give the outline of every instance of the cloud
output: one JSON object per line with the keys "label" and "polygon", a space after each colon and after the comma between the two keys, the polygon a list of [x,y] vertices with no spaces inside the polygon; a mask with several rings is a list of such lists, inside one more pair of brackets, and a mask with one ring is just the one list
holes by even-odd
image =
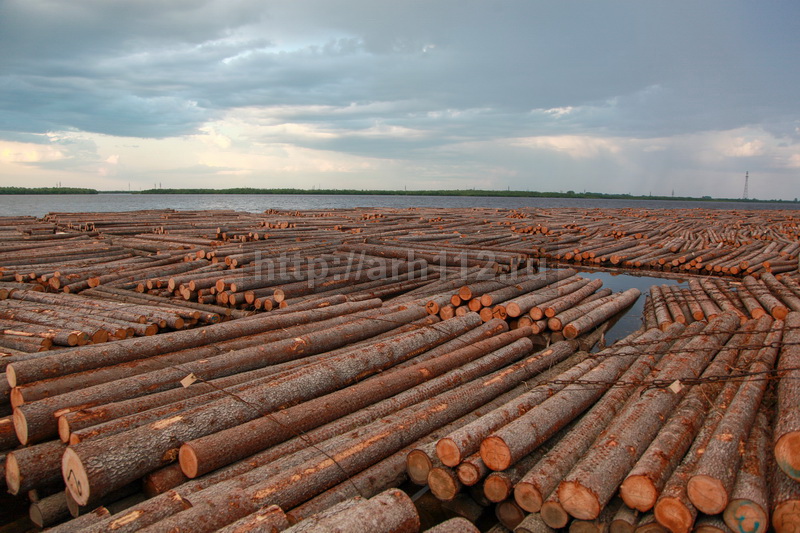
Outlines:
{"label": "cloud", "polygon": [[[30,165],[95,176],[99,167],[150,183],[153,176],[215,175],[216,171],[241,181],[282,173],[345,184],[381,173],[381,186],[394,186],[423,175],[440,183],[555,188],[605,187],[630,190],[648,188],[659,176],[723,175],[743,164],[783,185],[782,194],[798,196],[783,174],[795,168],[800,138],[800,102],[795,95],[800,73],[795,67],[800,6],[789,2],[765,6],[739,0],[700,2],[611,2],[573,4],[540,0],[408,2],[385,3],[362,0],[189,0],[118,2],[99,0],[5,0],[0,11],[0,141],[36,145],[37,161],[5,161],[9,165]],[[686,178],[687,195],[699,183]]]}

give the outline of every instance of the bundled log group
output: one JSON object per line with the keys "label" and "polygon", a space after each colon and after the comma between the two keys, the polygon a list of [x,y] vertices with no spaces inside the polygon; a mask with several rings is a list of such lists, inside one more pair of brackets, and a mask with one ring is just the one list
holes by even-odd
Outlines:
{"label": "bundled log group", "polygon": [[[330,531],[355,531],[369,519],[374,531],[416,531],[427,527],[415,511],[407,481],[427,486],[449,513],[467,517],[437,524],[435,532],[465,531],[492,507],[501,523],[522,532],[561,528],[628,531],[657,527],[678,531],[727,527],[744,532],[798,528],[800,452],[800,279],[797,275],[797,221],[790,213],[666,212],[667,223],[643,211],[363,210],[325,212],[215,212],[54,213],[42,219],[0,219],[0,363],[0,453],[6,489],[21,503],[27,497],[33,523],[59,531]],[[640,296],[635,288],[615,293],[571,268],[552,269],[552,261],[610,266],[622,252],[656,256],[657,270],[683,270],[686,283],[650,287],[640,330],[606,348],[602,336]]]}

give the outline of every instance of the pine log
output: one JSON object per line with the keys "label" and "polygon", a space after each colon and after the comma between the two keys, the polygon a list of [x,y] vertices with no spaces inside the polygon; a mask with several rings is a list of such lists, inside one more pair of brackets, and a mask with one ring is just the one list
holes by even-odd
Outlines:
{"label": "pine log", "polygon": [[[553,363],[553,358],[560,359],[571,353],[571,346],[558,344],[499,372],[453,390],[412,409],[392,415],[392,423],[385,419],[360,430],[354,435],[346,435],[334,439],[322,449],[326,451],[326,457],[315,457],[292,468],[283,468],[279,462],[269,465],[268,470],[275,473],[266,476],[262,471],[252,471],[247,475],[258,481],[245,489],[241,494],[235,493],[227,483],[219,484],[193,496],[192,503],[194,507],[159,524],[159,529],[193,520],[193,516],[209,516],[207,510],[212,501],[236,499],[236,506],[224,505],[225,513],[213,513],[203,525],[204,529],[209,530],[244,516],[252,509],[269,501],[285,507],[290,506],[298,499],[308,497],[308,493],[321,490],[344,479],[348,472],[358,471],[365,462],[372,463],[408,443],[419,435],[429,432],[431,427],[435,427],[460,416],[498,394],[509,389],[542,369],[543,364]],[[352,439],[368,443],[368,445],[356,446]],[[306,472],[299,479],[296,472]],[[221,508],[214,503],[215,510]]]}
{"label": "pine log", "polygon": [[533,513],[527,515],[517,526],[514,531],[514,533],[555,533],[555,530],[546,524],[539,513]]}
{"label": "pine log", "polygon": [[[338,357],[337,364],[312,365],[290,376],[242,391],[238,396],[222,398],[214,403],[187,410],[175,416],[102,439],[81,443],[68,449],[64,457],[63,473],[69,487],[78,502],[85,503],[93,492],[103,494],[120,487],[177,458],[177,448],[181,443],[264,416],[280,407],[317,397],[343,387],[357,379],[391,366],[407,358],[412,354],[448,340],[479,324],[475,315],[469,315],[400,337],[393,342],[355,350]],[[113,471],[104,466],[110,460],[116,467]],[[148,449],[148,454],[142,456],[141,449]]]}
{"label": "pine log", "polygon": [[84,533],[88,528],[99,524],[110,517],[111,513],[104,507],[98,507],[92,511],[77,518],[57,525],[48,529],[48,533]]}
{"label": "pine log", "polygon": [[571,518],[569,514],[564,508],[559,498],[558,492],[554,491],[543,501],[541,508],[540,513],[544,522],[553,529],[560,529],[564,528],[568,525]]}
{"label": "pine log", "polygon": [[777,388],[778,395],[776,420],[774,432],[775,443],[774,448],[775,460],[784,473],[796,481],[800,481],[800,410],[796,408],[800,403],[800,313],[793,312],[787,316],[784,340],[777,366],[778,374],[780,378]]}
{"label": "pine log", "polygon": [[755,533],[765,533],[769,525],[769,503],[768,480],[772,461],[769,452],[769,444],[771,440],[771,430],[767,403],[762,401],[762,405],[749,436],[742,461],[742,465],[737,475],[736,484],[731,495],[730,500],[723,514],[723,518],[728,527],[734,531],[745,531]]}
{"label": "pine log", "polygon": [[[686,452],[705,421],[706,414],[725,384],[721,381],[712,380],[692,387],[676,407],[645,452],[639,459],[620,486],[620,494],[627,505],[642,512],[646,512],[652,509],[663,486]],[[763,316],[760,320],[748,322],[740,331],[733,335],[726,345],[717,355],[700,377],[712,377],[727,376],[733,367],[746,368],[752,361],[766,338],[771,322],[771,318]],[[750,346],[754,348],[742,348]]]}
{"label": "pine log", "polygon": [[633,533],[637,525],[640,515],[639,511],[632,509],[626,505],[621,505],[615,514],[609,526],[609,533]]}
{"label": "pine log", "polygon": [[632,346],[625,346],[620,351],[612,350],[613,355],[604,359],[599,365],[585,374],[581,379],[597,385],[589,387],[582,385],[569,385],[550,398],[483,440],[480,447],[482,459],[491,470],[503,470],[535,449],[601,397],[611,386],[640,356],[643,351]]}
{"label": "pine log", "polygon": [[698,512],[689,499],[686,490],[687,483],[726,410],[737,393],[740,383],[736,381],[727,381],[716,399],[713,407],[708,413],[700,431],[680,463],[666,482],[653,509],[658,522],[671,531],[678,533],[689,533],[697,517]]}
{"label": "pine log", "polygon": [[574,291],[547,302],[536,308],[541,309],[541,317],[538,313],[534,313],[535,308],[531,308],[530,315],[535,321],[545,317],[550,318],[554,317],[558,314],[581,303],[586,298],[590,296],[602,287],[602,280],[587,280],[588,282]]}
{"label": "pine log", "polygon": [[332,531],[352,532],[365,531],[403,533],[416,533],[420,527],[420,519],[414,504],[409,496],[399,489],[390,489],[367,500],[361,500],[355,505],[319,520],[310,527],[304,527],[302,522],[285,531],[295,533],[322,533]]}
{"label": "pine log", "polygon": [[461,517],[455,517],[457,518],[452,518],[440,523],[433,527],[426,529],[424,533],[480,533],[480,530],[471,522],[465,518]]}
{"label": "pine log", "polygon": [[[730,495],[734,487],[749,433],[752,427],[768,384],[768,380],[756,378],[744,382],[717,427],[715,433],[695,469],[694,475],[688,480],[687,491],[689,499],[701,512],[712,515],[722,513],[730,500]],[[783,332],[784,323],[780,320],[775,320],[762,348],[748,371],[755,376],[759,376],[772,371],[778,354]]]}
{"label": "pine log", "polygon": [[750,276],[743,277],[743,284],[748,290],[763,306],[775,319],[784,320],[790,310],[779,299],[775,297],[763,283]]}
{"label": "pine log", "polygon": [[272,505],[263,508],[219,530],[218,533],[250,533],[280,531],[286,530],[290,525],[283,511],[278,506]]}
{"label": "pine log", "polygon": [[[264,344],[222,353],[215,347],[209,347],[216,355],[197,360],[206,350],[192,351],[165,355],[155,366],[159,368],[165,365],[164,359],[173,360],[177,358],[188,359],[182,366],[173,365],[129,378],[108,383],[20,406],[15,411],[15,429],[21,442],[34,442],[58,433],[58,426],[54,416],[57,411],[68,408],[73,409],[91,406],[99,402],[106,402],[179,387],[183,378],[192,373],[204,380],[217,378],[287,362],[341,347],[351,342],[364,339],[423,316],[422,311],[418,309],[385,314],[378,320],[361,317],[351,320],[334,320],[332,327]],[[115,370],[124,372],[125,364]]]}
{"label": "pine log", "polygon": [[31,504],[29,511],[29,515],[32,522],[38,527],[42,528],[51,526],[67,519],[70,515],[64,491],[61,491],[53,495],[49,496]]}
{"label": "pine log", "polygon": [[402,368],[389,369],[367,380],[267,417],[258,418],[250,422],[182,444],[179,459],[187,477],[193,478],[257,452],[298,433],[316,427],[441,375],[453,368],[459,367],[530,334],[530,330],[520,329],[473,343],[439,357]]}
{"label": "pine log", "polygon": [[[561,480],[587,451],[600,433],[611,421],[638,387],[633,385],[624,387],[615,387],[608,391],[603,397],[576,425],[568,439],[563,441],[550,450],[541,461],[525,474],[515,488],[515,499],[522,508],[530,512],[538,512],[545,498],[556,489]],[[650,329],[641,337],[630,340],[634,345],[638,342],[646,346],[652,343],[657,343],[646,351],[619,380],[634,384],[642,382],[651,372],[668,350],[680,350],[694,334],[702,331],[703,325],[697,323],[686,328],[679,324],[672,325],[666,332],[656,329]],[[676,340],[681,333],[683,338]]]}
{"label": "pine log", "polygon": [[482,440],[496,430],[510,423],[532,409],[557,392],[563,389],[568,382],[578,379],[593,368],[600,362],[600,358],[591,357],[567,370],[556,378],[557,383],[540,385],[517,399],[474,422],[441,439],[437,444],[436,449],[437,455],[444,465],[456,467],[463,459],[479,450]]}
{"label": "pine log", "polygon": [[[273,313],[212,325],[199,330],[185,330],[167,333],[147,338],[133,339],[108,345],[77,347],[55,355],[46,355],[33,359],[11,364],[6,369],[7,378],[12,387],[35,381],[127,362],[164,353],[168,351],[172,352],[252,334],[346,314],[380,306],[382,302],[378,300],[353,303],[348,303],[317,309],[279,314]],[[63,357],[68,352],[70,357]]]}
{"label": "pine log", "polygon": [[[214,484],[231,479],[266,465],[272,461],[292,453],[297,457],[300,450],[307,450],[309,446],[340,435],[361,425],[370,423],[378,417],[394,413],[397,405],[404,408],[409,403],[385,401],[364,410],[312,431],[304,435],[260,453],[250,458],[184,484],[179,489],[182,496],[187,497]],[[136,530],[183,510],[182,500],[177,493],[168,492],[157,497],[115,521],[114,528],[120,533]],[[456,385],[472,380],[510,362],[506,359],[490,355],[485,358],[489,361],[472,363],[434,380],[442,382],[443,388],[430,388],[429,392],[433,394],[449,389]],[[529,378],[549,367],[556,366],[561,359],[568,359],[569,352],[558,351],[545,351],[543,358],[537,355],[530,358],[527,364],[515,364],[512,368],[521,370],[533,364]],[[508,392],[508,398],[498,397],[498,405],[504,403],[526,389],[525,385],[520,385]],[[471,414],[472,418],[458,423],[462,425],[486,413],[481,408]],[[415,401],[422,401],[430,396],[414,395]],[[450,431],[459,425],[444,429]],[[404,392],[398,396],[408,396]],[[453,379],[457,373],[459,379]],[[300,462],[308,457],[298,459]],[[519,343],[527,342],[520,339]]]}
{"label": "pine log", "polygon": [[795,533],[800,527],[800,484],[786,474],[783,469],[772,466],[771,471],[770,482],[772,511],[771,524],[776,533]]}
{"label": "pine log", "polygon": [[495,510],[495,515],[502,525],[511,530],[515,530],[523,520],[525,516],[524,511],[511,500],[507,500],[496,505]]}
{"label": "pine log", "polygon": [[52,441],[11,451],[6,458],[6,482],[9,492],[14,495],[27,492],[32,489],[55,486],[61,483],[59,468],[62,454],[66,446],[59,441]]}
{"label": "pine log", "polygon": [[454,469],[443,465],[441,466],[435,466],[430,469],[427,480],[427,484],[435,497],[441,501],[452,501],[461,490],[462,486]]}
{"label": "pine log", "polygon": [[[659,430],[662,422],[686,393],[685,388],[675,392],[669,389],[653,388],[644,392],[621,413],[614,420],[598,439],[591,452],[578,463],[559,485],[558,492],[561,501],[568,514],[583,520],[596,518]],[[663,360],[657,378],[669,383],[686,378],[696,378],[702,373],[709,362],[729,339],[738,325],[738,315],[727,313],[710,323],[702,335],[687,343],[681,352],[670,354],[669,359]]]}
{"label": "pine log", "polygon": [[565,337],[569,339],[573,339],[584,333],[632,305],[640,295],[640,290],[632,288],[618,294],[610,301],[600,305],[588,312],[584,315],[563,326],[563,332]]}

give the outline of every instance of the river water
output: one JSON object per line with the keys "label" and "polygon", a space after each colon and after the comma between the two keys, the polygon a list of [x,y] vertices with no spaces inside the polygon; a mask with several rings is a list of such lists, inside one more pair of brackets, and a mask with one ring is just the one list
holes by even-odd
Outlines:
{"label": "river water", "polygon": [[136,194],[97,194],[93,195],[0,195],[0,216],[42,216],[50,212],[74,212],[127,211],[157,209],[196,210],[223,210],[228,209],[251,212],[261,212],[268,209],[306,210],[342,209],[362,207],[410,208],[414,207],[437,208],[465,208],[476,207],[499,208],[556,208],[561,207],[584,208],[625,208],[668,209],[691,208],[742,210],[785,209],[800,210],[800,203],[720,202],[690,202],[655,200],[572,199],[566,198],[515,198],[451,196],[327,195],[263,195],[181,194],[146,195]]}

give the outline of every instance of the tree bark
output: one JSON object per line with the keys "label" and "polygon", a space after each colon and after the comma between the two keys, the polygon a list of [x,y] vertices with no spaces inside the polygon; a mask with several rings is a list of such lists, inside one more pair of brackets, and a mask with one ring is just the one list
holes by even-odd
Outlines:
{"label": "tree bark", "polygon": [[[719,424],[687,485],[687,493],[690,500],[701,512],[712,515],[722,513],[726,508],[736,481],[736,477],[748,437],[768,384],[766,379],[751,379],[743,383]],[[765,345],[759,352],[755,362],[749,366],[749,372],[756,376],[768,373],[773,370],[781,342],[784,324],[782,320],[776,320],[766,338]]]}
{"label": "tree bark", "polygon": [[[590,453],[579,462],[559,485],[558,492],[563,506],[573,517],[581,519],[595,519],[616,491],[620,484],[658,432],[664,419],[685,394],[685,388],[677,392],[667,389],[656,388],[645,391],[621,413],[614,420],[598,439]],[[698,377],[712,359],[732,335],[738,323],[738,316],[728,312],[709,324],[703,334],[686,344],[683,350],[663,360],[657,378],[667,383],[682,379]]]}
{"label": "tree bark", "polygon": [[778,374],[780,378],[777,388],[778,395],[776,420],[774,434],[775,443],[774,448],[775,460],[784,473],[796,481],[800,481],[800,413],[797,407],[800,403],[800,313],[793,313],[787,316],[784,340],[777,366]]}

